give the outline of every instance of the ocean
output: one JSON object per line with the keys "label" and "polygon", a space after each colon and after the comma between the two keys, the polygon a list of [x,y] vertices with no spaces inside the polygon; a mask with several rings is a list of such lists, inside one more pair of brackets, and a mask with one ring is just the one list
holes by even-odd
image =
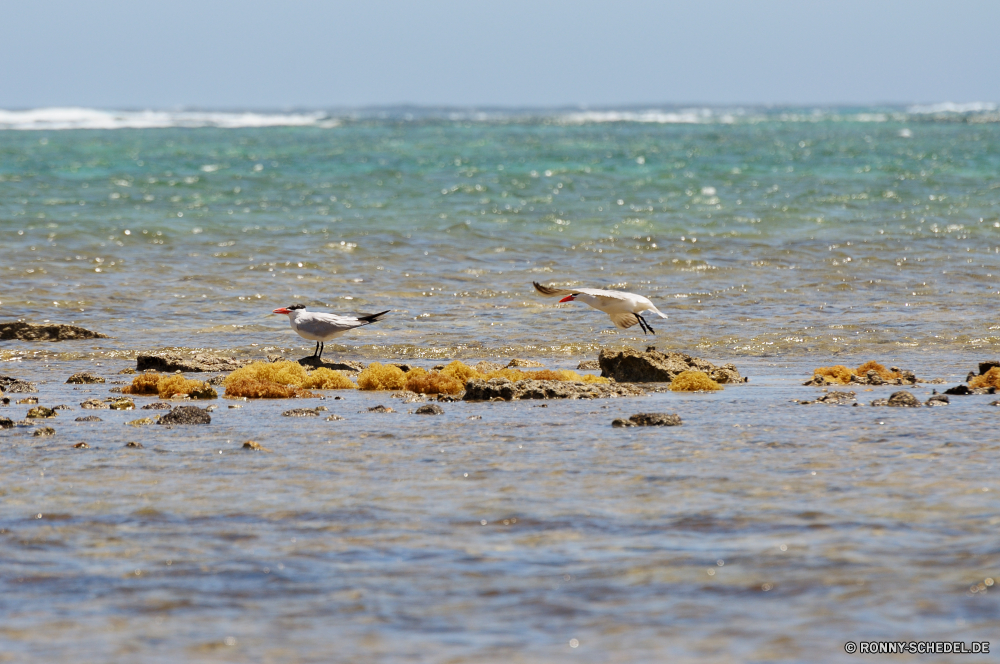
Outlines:
{"label": "ocean", "polygon": [[[208,430],[124,427],[139,414],[101,411],[102,424],[73,423],[76,410],[57,417],[55,437],[35,438],[15,428],[0,432],[0,661],[840,661],[848,640],[986,640],[1000,615],[991,584],[1000,564],[996,542],[995,397],[954,397],[948,408],[882,409],[798,405],[818,390],[801,386],[815,367],[875,360],[955,384],[1000,349],[1000,111],[995,104],[939,104],[904,108],[373,109],[344,112],[112,112],[89,109],[0,110],[0,321],[76,323],[111,338],[61,343],[0,341],[0,373],[40,382],[40,403],[51,405],[107,396],[108,385],[66,386],[67,375],[86,368],[117,380],[141,350],[219,351],[240,357],[305,356],[314,349],[271,310],[294,303],[341,313],[392,310],[385,320],[327,344],[325,360],[404,361],[428,368],[442,361],[530,359],[569,370],[607,348],[654,346],[736,365],[751,381],[714,394],[663,393],[605,402],[447,404],[441,419],[367,413],[389,395],[357,392],[323,402],[346,421],[283,419],[287,401],[216,410]],[[669,318],[651,320],[657,335],[615,329],[599,311],[538,296],[531,283],[619,289],[646,294]],[[677,412],[686,424],[662,430],[611,430],[611,418],[647,410]],[[250,437],[275,451],[254,456],[238,449]],[[122,449],[125,440],[143,440],[145,451]],[[24,417],[14,403],[1,416]]]}

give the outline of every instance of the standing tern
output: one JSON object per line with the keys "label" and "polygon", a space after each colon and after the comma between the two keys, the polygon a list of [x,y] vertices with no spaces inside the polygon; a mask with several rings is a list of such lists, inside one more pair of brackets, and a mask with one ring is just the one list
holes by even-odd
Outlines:
{"label": "standing tern", "polygon": [[292,328],[298,335],[308,340],[317,341],[313,356],[320,359],[326,342],[348,331],[380,320],[389,310],[374,314],[365,314],[358,316],[350,316],[306,311],[305,305],[295,304],[288,307],[284,307],[273,310],[274,314],[287,314]]}
{"label": "standing tern", "polygon": [[627,292],[585,288],[577,289],[560,289],[543,286],[533,281],[534,288],[544,296],[562,296],[561,302],[581,301],[609,315],[614,325],[620,329],[627,329],[639,323],[645,333],[656,333],[641,314],[646,311],[650,311],[663,318],[668,316],[659,311],[648,298]]}

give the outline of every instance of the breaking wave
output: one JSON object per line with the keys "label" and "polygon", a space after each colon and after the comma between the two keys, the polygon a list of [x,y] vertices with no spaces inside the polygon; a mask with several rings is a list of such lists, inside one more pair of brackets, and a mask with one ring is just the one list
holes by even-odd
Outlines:
{"label": "breaking wave", "polygon": [[174,127],[193,128],[210,127],[230,129],[289,126],[306,126],[329,127],[336,126],[340,123],[323,112],[291,113],[165,111],[113,111],[74,107],[53,107],[18,111],[0,110],[0,129],[16,130],[123,129],[169,128]]}

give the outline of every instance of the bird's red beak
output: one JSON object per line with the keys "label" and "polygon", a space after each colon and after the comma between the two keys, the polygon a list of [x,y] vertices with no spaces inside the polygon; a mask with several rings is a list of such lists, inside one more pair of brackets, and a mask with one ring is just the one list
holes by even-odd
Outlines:
{"label": "bird's red beak", "polygon": [[278,314],[288,314],[291,312],[286,308],[280,308],[273,310],[272,314],[273,313]]}
{"label": "bird's red beak", "polygon": [[559,301],[561,303],[573,301],[576,296],[575,295],[571,295],[563,298]]}

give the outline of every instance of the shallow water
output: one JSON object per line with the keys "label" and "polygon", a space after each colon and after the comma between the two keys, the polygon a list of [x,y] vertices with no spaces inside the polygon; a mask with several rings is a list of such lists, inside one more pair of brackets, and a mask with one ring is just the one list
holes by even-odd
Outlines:
{"label": "shallow water", "polygon": [[[989,640],[1000,614],[990,579],[998,578],[995,396],[954,397],[948,407],[912,409],[798,405],[821,391],[799,385],[816,366],[876,359],[956,384],[1000,346],[996,313],[1000,238],[999,125],[988,116],[861,112],[813,116],[807,111],[700,117],[695,124],[607,123],[572,117],[344,117],[317,127],[0,131],[0,320],[76,322],[113,338],[55,344],[0,341],[0,373],[38,381],[40,404],[72,406],[49,422],[56,436],[36,438],[24,427],[0,432],[0,661],[348,661],[479,662],[842,661],[846,640]],[[66,386],[69,374],[88,369],[116,381],[139,349],[216,347],[244,357],[312,352],[270,309],[297,301],[332,310],[393,311],[384,321],[327,346],[328,359],[411,358],[427,368],[440,359],[538,358],[549,368],[573,368],[603,347],[648,344],[736,364],[751,381],[714,394],[657,393],[631,399],[583,402],[447,404],[441,417],[418,416],[387,393],[329,392],[323,401],[234,402],[220,398],[208,427],[124,426],[154,412],[81,410],[83,399],[108,396],[111,385]],[[648,294],[669,316],[653,338],[611,329],[606,317],[581,305],[554,305],[531,292],[531,280],[629,289]],[[685,423],[675,428],[611,429],[610,420],[642,411],[677,412]],[[347,419],[282,418],[284,409],[318,404]],[[895,388],[854,388],[865,405]],[[10,405],[0,415],[20,420],[30,406]],[[365,409],[381,403],[400,412],[378,415]],[[242,451],[251,438],[272,452]],[[912,389],[924,401],[934,385]],[[104,422],[73,422],[92,413]]]}

